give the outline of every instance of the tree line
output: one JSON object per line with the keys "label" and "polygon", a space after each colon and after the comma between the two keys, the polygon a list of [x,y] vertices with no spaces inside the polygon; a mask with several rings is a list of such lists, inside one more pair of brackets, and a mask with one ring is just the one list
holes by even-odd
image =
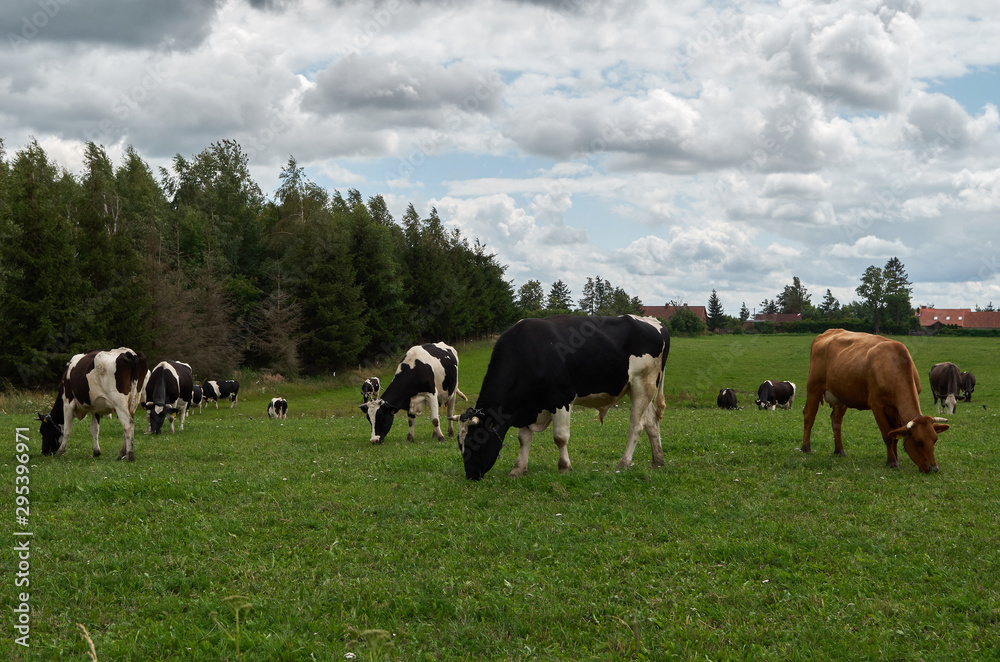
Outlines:
{"label": "tree line", "polygon": [[[837,326],[851,330],[896,333],[906,333],[920,325],[911,303],[912,286],[904,265],[897,257],[891,257],[883,267],[872,265],[865,270],[855,291],[860,298],[842,305],[828,287],[819,305],[812,304],[812,296],[797,277],[772,299],[765,298],[759,305],[759,313],[801,315],[801,321],[783,325],[789,331],[816,332]],[[718,328],[736,330],[749,320],[751,314],[744,301],[738,318],[726,315],[717,293],[713,288],[706,310],[706,326],[713,330]]]}
{"label": "tree line", "polygon": [[54,164],[35,140],[9,157],[0,141],[0,367],[0,387],[52,385],[72,354],[100,347],[130,346],[156,361],[168,358],[190,362],[201,377],[225,377],[241,366],[275,371],[287,376],[323,374],[375,360],[398,358],[410,345],[428,340],[452,341],[499,332],[518,317],[512,286],[505,278],[505,268],[484,245],[445,228],[435,209],[422,219],[411,204],[398,222],[393,218],[380,194],[364,200],[357,190],[329,192],[310,181],[292,156],[280,173],[280,185],[272,197],[264,194],[249,173],[248,156],[235,141],[219,141],[190,159],[177,155],[170,166],[155,173],[131,146],[120,164],[113,164],[103,146],[86,144],[83,173],[75,176]]}

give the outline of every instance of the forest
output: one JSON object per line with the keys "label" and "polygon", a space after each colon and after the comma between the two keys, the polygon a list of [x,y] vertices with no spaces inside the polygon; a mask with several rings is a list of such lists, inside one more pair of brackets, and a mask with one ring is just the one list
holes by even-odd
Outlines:
{"label": "forest", "polygon": [[92,349],[125,346],[144,352],[152,365],[166,357],[191,363],[199,377],[226,377],[242,366],[293,376],[331,373],[343,368],[399,356],[417,342],[479,337],[501,330],[517,318],[513,290],[496,258],[484,245],[445,228],[435,209],[422,219],[411,205],[397,223],[380,194],[364,201],[357,190],[330,193],[309,180],[293,158],[281,169],[279,189],[269,196],[251,179],[247,154],[233,141],[223,140],[188,159],[180,155],[156,174],[131,146],[117,166],[99,144],[87,143],[82,174],[74,175],[52,162],[36,140],[10,155],[0,148],[0,388],[52,385],[71,355]]}

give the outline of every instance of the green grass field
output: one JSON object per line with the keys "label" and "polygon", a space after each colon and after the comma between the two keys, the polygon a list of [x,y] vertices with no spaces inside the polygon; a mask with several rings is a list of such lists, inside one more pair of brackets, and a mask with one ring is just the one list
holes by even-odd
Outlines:
{"label": "green grass field", "polygon": [[[191,415],[183,432],[156,438],[137,435],[135,464],[115,462],[122,435],[117,420],[102,425],[102,459],[92,459],[87,422],[78,422],[64,457],[42,458],[34,411],[47,411],[55,394],[21,394],[0,398],[0,422],[9,441],[0,488],[9,530],[0,602],[6,615],[0,659],[87,660],[89,648],[78,622],[90,632],[98,660],[729,660],[733,659],[942,660],[1000,659],[1000,455],[996,441],[1000,375],[996,339],[904,338],[924,380],[923,412],[934,412],[925,377],[931,364],[946,359],[976,373],[979,383],[972,405],[960,404],[936,450],[941,472],[924,476],[903,453],[898,470],[885,469],[885,448],[870,412],[848,412],[843,429],[847,458],[834,457],[827,413],[818,416],[810,456],[799,453],[810,336],[732,336],[674,340],[667,366],[667,408],[662,425],[667,466],[653,471],[644,436],[630,471],[614,471],[626,439],[627,407],[611,411],[602,427],[591,409],[574,411],[570,452],[575,472],[561,476],[550,431],[537,434],[527,475],[510,479],[517,443],[512,432],[494,469],[480,483],[467,482],[455,441],[431,442],[428,416],[417,422],[418,443],[408,444],[401,414],[384,446],[369,445],[369,426],[357,409],[362,373],[279,385],[245,377],[239,406]],[[18,427],[30,428],[30,588],[16,588],[15,515],[15,432]],[[800,386],[793,411],[760,412],[752,405],[757,386],[763,379],[789,379]],[[474,403],[489,356],[488,344],[460,345],[460,387]],[[30,592],[30,648],[14,645],[19,592]],[[721,386],[737,388],[743,411],[726,412],[714,407]],[[274,393],[288,397],[289,419],[267,420],[265,406]],[[242,608],[237,654],[235,604]]]}

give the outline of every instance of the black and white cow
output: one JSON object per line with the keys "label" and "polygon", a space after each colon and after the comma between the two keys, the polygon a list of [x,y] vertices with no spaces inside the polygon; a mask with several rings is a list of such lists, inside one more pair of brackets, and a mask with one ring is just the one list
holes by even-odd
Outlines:
{"label": "black and white cow", "polygon": [[287,402],[284,398],[276,397],[271,399],[267,409],[267,414],[270,419],[287,419]]}
{"label": "black and white cow", "polygon": [[373,376],[364,381],[361,387],[361,389],[363,400],[366,403],[379,398],[381,387],[380,379]]}
{"label": "black and white cow", "polygon": [[182,362],[165,360],[157,364],[152,371],[145,388],[145,399],[144,406],[147,411],[148,426],[146,433],[161,434],[164,421],[168,416],[170,420],[169,433],[175,433],[175,416],[179,415],[180,422],[179,427],[182,432],[189,403],[192,398],[193,384],[192,369],[190,365]]}
{"label": "black and white cow", "polygon": [[414,346],[408,350],[399,365],[392,380],[381,397],[359,405],[371,424],[371,444],[381,444],[390,430],[396,412],[404,409],[408,411],[409,430],[407,440],[413,442],[416,417],[421,413],[425,404],[430,408],[434,439],[445,440],[440,424],[439,408],[446,404],[448,416],[448,431],[450,436],[454,434],[452,419],[457,396],[468,399],[458,388],[458,357],[455,348],[440,342]]}
{"label": "black and white cow", "polygon": [[735,390],[731,388],[720,389],[717,399],[717,406],[724,409],[733,410],[738,409],[737,395]]}
{"label": "black and white cow", "polygon": [[74,418],[82,419],[88,414],[93,415],[90,429],[93,440],[93,456],[98,457],[101,453],[98,440],[100,416],[116,412],[124,430],[124,443],[118,458],[134,462],[134,412],[141,398],[140,386],[148,370],[145,355],[123,347],[106,351],[97,350],[76,355],[69,361],[60,379],[57,397],[50,413],[46,415],[38,414],[43,455],[62,455],[66,449]]}
{"label": "black and white cow", "polygon": [[960,372],[960,384],[963,400],[968,403],[971,402],[972,395],[976,384],[975,376],[970,372]]}
{"label": "black and white cow", "polygon": [[762,383],[759,387],[755,403],[759,409],[767,409],[772,411],[779,407],[785,409],[791,410],[796,390],[796,385],[788,381],[777,381],[769,380]]}
{"label": "black and white cow", "polygon": [[236,407],[238,398],[239,386],[239,382],[235,380],[224,381],[210,380],[206,380],[202,385],[203,396],[206,402],[215,402],[217,410],[219,399],[229,398],[231,402],[230,408]]}
{"label": "black and white cow", "polygon": [[200,414],[204,403],[204,399],[202,387],[195,382],[192,386],[192,398],[189,404],[189,409],[193,410],[194,406],[198,408]]}
{"label": "black and white cow", "polygon": [[523,319],[505,331],[496,341],[477,403],[460,416],[459,442],[467,479],[479,480],[495,465],[509,428],[518,428],[519,454],[510,476],[518,476],[526,472],[532,435],[553,423],[553,436],[559,451],[559,472],[572,470],[567,448],[570,432],[571,409],[574,404],[597,409],[601,422],[611,407],[628,394],[631,400],[627,444],[617,468],[629,468],[640,433],[645,430],[651,445],[653,467],[664,466],[659,425],[665,407],[663,375],[670,341],[668,328],[655,318],[627,315],[619,317],[589,317],[568,315],[539,319]]}
{"label": "black and white cow", "polygon": [[960,387],[960,372],[957,366],[951,362],[935,363],[931,368],[929,374],[929,381],[934,401],[936,413],[940,413],[942,405],[947,413],[951,415],[955,413]]}

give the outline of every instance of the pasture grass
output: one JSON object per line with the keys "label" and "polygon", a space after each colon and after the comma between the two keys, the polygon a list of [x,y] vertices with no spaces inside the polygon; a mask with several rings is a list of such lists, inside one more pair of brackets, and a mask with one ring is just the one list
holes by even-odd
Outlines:
{"label": "pasture grass", "polygon": [[[360,382],[337,386],[317,380],[243,386],[238,409],[213,408],[190,417],[183,432],[159,437],[137,436],[135,464],[114,462],[122,432],[116,421],[102,425],[103,458],[91,459],[88,425],[77,424],[65,456],[43,458],[33,414],[41,394],[10,396],[0,404],[0,421],[11,439],[17,426],[31,429],[31,648],[16,647],[8,624],[0,653],[3,659],[86,660],[91,648],[77,624],[87,627],[99,660],[343,660],[350,654],[361,660],[860,659],[933,660],[1000,659],[1000,486],[996,437],[999,371],[994,339],[906,339],[924,382],[923,411],[933,410],[925,378],[931,363],[948,359],[976,373],[979,383],[972,405],[960,404],[937,448],[940,474],[924,475],[903,455],[898,470],[885,469],[885,450],[870,412],[849,411],[843,427],[847,458],[835,458],[827,416],[817,418],[811,455],[799,453],[810,336],[675,338],[667,365],[667,408],[662,425],[667,466],[653,471],[643,436],[631,470],[615,472],[627,429],[627,404],[597,422],[594,410],[575,410],[570,448],[574,472],[559,475],[551,431],[537,434],[527,475],[509,479],[518,444],[512,432],[495,468],[480,483],[467,482],[454,440],[433,443],[426,414],[418,422],[416,444],[405,443],[405,417],[400,415],[385,445],[369,445],[369,426],[357,410]],[[793,380],[800,388],[792,411],[760,412],[752,404],[758,383],[767,378]],[[488,344],[460,347],[460,387],[474,403],[489,356]],[[271,422],[263,412],[273,392],[289,398],[289,420]],[[716,410],[715,397],[722,386],[736,387],[743,411]],[[2,501],[13,505],[13,458],[3,461]],[[19,591],[8,578],[0,600],[9,615]]]}

